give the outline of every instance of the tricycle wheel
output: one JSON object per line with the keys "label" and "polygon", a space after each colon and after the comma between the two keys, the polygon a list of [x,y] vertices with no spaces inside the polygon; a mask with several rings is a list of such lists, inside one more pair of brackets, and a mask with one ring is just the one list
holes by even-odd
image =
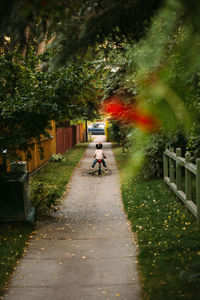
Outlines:
{"label": "tricycle wheel", "polygon": [[98,175],[101,175],[102,171],[101,173],[101,167],[99,167],[98,170]]}

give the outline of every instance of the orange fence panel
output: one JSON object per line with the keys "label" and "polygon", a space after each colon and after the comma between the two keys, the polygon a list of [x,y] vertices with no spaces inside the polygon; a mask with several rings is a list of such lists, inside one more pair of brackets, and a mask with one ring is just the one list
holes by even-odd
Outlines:
{"label": "orange fence panel", "polygon": [[[56,137],[55,122],[51,120],[51,127],[52,129],[48,132],[50,132],[51,138],[43,138],[41,141],[41,147],[42,145],[44,151],[44,155],[42,159],[41,160],[38,142],[35,139],[30,145],[31,150],[30,148],[31,155],[32,157],[30,161],[28,161],[27,162],[25,153],[22,151],[17,151],[17,155],[19,156],[22,161],[26,161],[27,163],[27,169],[29,173],[31,173],[37,169],[49,159],[52,154],[56,153]],[[7,161],[7,171],[10,171],[9,161]],[[0,164],[2,164],[2,159],[0,156]]]}
{"label": "orange fence panel", "polygon": [[85,132],[85,128],[83,124],[79,124],[77,125],[65,127],[61,127],[57,128],[56,135],[56,153],[60,153],[63,154],[70,149],[76,144],[85,141],[85,136],[86,136]]}
{"label": "orange fence panel", "polygon": [[[45,138],[45,137],[41,139],[41,146],[43,149],[43,158],[40,157],[39,143],[35,139],[30,146],[30,151],[32,157],[30,161],[27,161],[25,153],[22,151],[18,151],[17,155],[18,154],[22,161],[26,161],[27,163],[27,169],[29,173],[32,173],[49,160],[52,154],[59,153],[63,154],[73,147],[78,143],[85,141],[85,129],[84,124],[74,125],[75,126],[61,127],[56,129],[55,122],[51,120],[51,125],[52,129],[50,131],[51,138]],[[10,171],[9,165],[9,161],[7,171]],[[0,156],[0,164],[3,162]]]}
{"label": "orange fence panel", "polygon": [[[41,139],[41,146],[43,149],[43,156],[41,159],[39,147],[39,143],[35,140],[33,142],[30,146],[31,146],[31,153],[32,159],[29,161],[27,161],[27,169],[29,173],[31,173],[37,169],[47,161],[49,160],[52,154],[56,153],[56,137],[55,122],[53,121],[51,121],[51,125],[52,129],[50,131],[51,138],[45,138]],[[21,151],[18,152],[18,153],[22,158],[22,160],[26,161],[25,153]]]}

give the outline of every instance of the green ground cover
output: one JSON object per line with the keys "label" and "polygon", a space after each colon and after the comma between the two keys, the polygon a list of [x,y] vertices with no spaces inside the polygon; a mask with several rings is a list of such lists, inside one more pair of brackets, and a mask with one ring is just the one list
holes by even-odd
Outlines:
{"label": "green ground cover", "polygon": [[82,143],[76,145],[76,146],[63,155],[63,159],[57,162],[51,161],[47,164],[31,177],[31,196],[33,205],[36,209],[36,217],[42,217],[49,213],[51,209],[56,207],[66,188],[66,185],[69,181],[71,177],[73,171],[75,167],[81,158],[87,147],[89,143]]}
{"label": "green ground cover", "polygon": [[196,220],[184,207],[176,198],[169,188],[165,185],[162,179],[150,180],[145,180],[133,178],[129,178],[128,182],[123,182],[125,168],[124,168],[128,155],[122,153],[120,148],[113,148],[120,171],[122,196],[125,210],[132,225],[132,229],[137,236],[139,248],[138,255],[138,266],[142,287],[142,299],[167,299],[199,299],[200,291],[200,226],[196,226]]}
{"label": "green ground cover", "polygon": [[13,223],[11,224],[0,224],[0,296],[2,295],[4,290],[8,283],[10,277],[14,271],[17,262],[24,252],[25,248],[28,244],[29,235],[30,235],[33,229],[33,224],[27,223]]}
{"label": "green ground cover", "polygon": [[[74,169],[88,146],[87,142],[83,144],[79,144],[65,154],[63,161],[57,162],[50,162],[47,164],[31,177],[31,183],[35,187],[37,187],[38,196],[37,201],[38,199],[45,203],[44,205],[40,203],[40,214],[43,213],[43,209],[47,209],[45,199],[45,195],[50,200],[54,199],[55,205],[58,198],[62,197],[65,190],[66,185],[70,179]],[[31,234],[34,229],[34,224],[26,223],[13,223],[11,224],[0,224],[0,299],[9,281],[11,276],[15,269],[17,262],[26,251],[25,249],[29,242],[29,238]],[[48,208],[50,209],[50,205]]]}
{"label": "green ground cover", "polygon": [[88,143],[80,143],[63,155],[64,157],[63,161],[57,162],[50,162],[47,164],[31,177],[31,181],[41,181],[45,182],[49,184],[56,185],[57,189],[58,195],[61,196],[65,189],[65,185],[68,183],[73,171],[77,164],[80,160],[83,154],[88,146]]}

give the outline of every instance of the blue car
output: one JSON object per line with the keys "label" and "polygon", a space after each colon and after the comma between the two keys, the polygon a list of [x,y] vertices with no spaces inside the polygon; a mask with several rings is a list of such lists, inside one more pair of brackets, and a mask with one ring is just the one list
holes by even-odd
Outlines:
{"label": "blue car", "polygon": [[105,135],[105,129],[104,131],[105,127],[105,123],[101,122],[97,122],[93,124],[92,125],[89,129],[88,127],[88,132],[89,132],[93,135]]}

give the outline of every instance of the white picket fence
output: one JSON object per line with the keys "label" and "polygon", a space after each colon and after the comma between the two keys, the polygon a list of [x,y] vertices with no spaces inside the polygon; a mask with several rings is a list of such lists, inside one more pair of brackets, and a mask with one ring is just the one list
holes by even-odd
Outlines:
{"label": "white picket fence", "polygon": [[[172,190],[176,195],[186,206],[190,211],[197,219],[197,223],[200,224],[200,159],[196,159],[196,164],[191,163],[191,154],[188,152],[186,153],[185,158],[181,156],[181,149],[177,147],[176,151],[171,147],[170,149],[166,149],[163,155],[164,176],[164,180],[166,183]],[[195,203],[193,198],[192,200],[192,173],[196,178],[196,200]],[[182,167],[184,167],[184,175],[183,177]],[[184,179],[184,184],[182,183]]]}

